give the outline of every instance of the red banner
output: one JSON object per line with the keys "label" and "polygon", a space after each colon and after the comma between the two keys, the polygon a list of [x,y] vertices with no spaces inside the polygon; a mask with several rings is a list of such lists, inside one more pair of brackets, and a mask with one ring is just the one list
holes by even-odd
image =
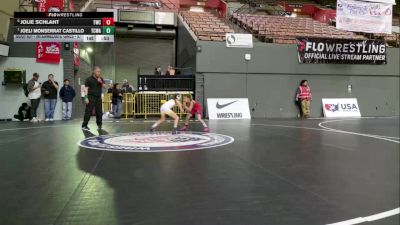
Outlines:
{"label": "red banner", "polygon": [[70,11],[71,12],[75,12],[75,9],[74,0],[70,0],[69,2],[69,6],[68,7]]}
{"label": "red banner", "polygon": [[61,47],[60,43],[54,42],[38,42],[36,45],[36,62],[41,63],[53,63],[58,64],[60,61],[61,56],[60,53]]}
{"label": "red banner", "polygon": [[79,46],[78,42],[74,42],[73,44],[74,60],[74,65],[75,67],[79,67],[80,65],[80,57]]}
{"label": "red banner", "polygon": [[59,12],[63,11],[63,0],[36,0],[36,1],[38,4],[38,12]]}
{"label": "red banner", "polygon": [[[41,63],[54,63],[58,64],[60,62],[61,54],[60,56],[61,47],[60,43],[52,42],[38,42],[36,45],[36,62]],[[59,12],[63,11],[64,4],[63,0],[35,0],[38,4],[38,12]]]}

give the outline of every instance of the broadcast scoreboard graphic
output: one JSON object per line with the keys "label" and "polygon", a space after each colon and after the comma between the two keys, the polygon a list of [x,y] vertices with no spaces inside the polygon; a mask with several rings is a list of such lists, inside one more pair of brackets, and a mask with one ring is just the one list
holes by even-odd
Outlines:
{"label": "broadcast scoreboard graphic", "polygon": [[115,28],[113,12],[61,12],[14,12],[14,42],[114,42],[114,38]]}

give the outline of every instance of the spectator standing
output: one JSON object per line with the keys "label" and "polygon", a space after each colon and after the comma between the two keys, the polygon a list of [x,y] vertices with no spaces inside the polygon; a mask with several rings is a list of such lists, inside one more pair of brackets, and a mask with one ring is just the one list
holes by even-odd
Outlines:
{"label": "spectator standing", "polygon": [[176,71],[175,70],[170,64],[167,68],[167,70],[166,75],[169,76],[174,76]]}
{"label": "spectator standing", "polygon": [[312,99],[311,89],[310,88],[307,80],[302,80],[299,87],[298,88],[296,96],[296,101],[298,101],[300,103],[302,114],[304,118],[309,118],[310,116],[310,106]]}
{"label": "spectator standing", "polygon": [[121,118],[121,114],[122,104],[123,96],[121,91],[119,88],[119,84],[117,83],[115,83],[113,87],[112,96],[113,112],[114,118],[119,119]]}
{"label": "spectator standing", "polygon": [[133,88],[129,83],[127,79],[126,78],[123,82],[121,89],[121,92],[124,93],[132,93],[134,92]]}
{"label": "spectator standing", "polygon": [[64,85],[60,90],[60,97],[62,100],[63,121],[64,120],[70,120],[72,116],[72,103],[74,98],[76,94],[74,88],[70,86],[68,78],[64,80]]}
{"label": "spectator standing", "polygon": [[157,65],[155,68],[154,75],[161,75],[162,73],[162,71],[161,66]]}
{"label": "spectator standing", "polygon": [[92,76],[88,77],[85,82],[85,95],[84,100],[86,105],[84,117],[84,120],[82,124],[82,130],[90,130],[87,126],[94,108],[95,109],[96,119],[96,123],[98,127],[98,131],[102,129],[102,99],[101,97],[102,93],[102,89],[107,87],[104,80],[101,76],[101,71],[100,67],[95,66],[92,72]]}
{"label": "spectator standing", "polygon": [[49,74],[48,76],[48,80],[43,83],[42,88],[42,92],[44,95],[44,99],[45,117],[45,121],[54,121],[54,113],[56,106],[58,96],[58,92],[57,94],[59,88],[58,83],[54,80],[54,76],[53,74]]}
{"label": "spectator standing", "polygon": [[29,105],[26,103],[22,103],[22,105],[20,106],[18,110],[18,114],[14,115],[14,118],[19,120],[21,121],[25,121],[23,120],[27,119],[31,120],[32,118]]}
{"label": "spectator standing", "polygon": [[39,76],[39,74],[38,73],[34,73],[32,79],[28,82],[27,87],[29,93],[28,96],[29,99],[31,104],[31,111],[30,109],[31,117],[31,122],[37,122],[41,121],[37,118],[37,109],[39,105],[40,101],[41,93],[41,83],[38,82]]}

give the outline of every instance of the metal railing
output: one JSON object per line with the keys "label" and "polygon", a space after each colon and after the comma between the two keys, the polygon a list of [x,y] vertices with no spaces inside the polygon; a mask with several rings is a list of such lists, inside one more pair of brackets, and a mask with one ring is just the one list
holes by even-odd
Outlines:
{"label": "metal railing", "polygon": [[[172,95],[177,93],[170,93],[148,92],[143,93],[134,93],[136,94],[128,93],[124,93],[122,103],[122,115],[126,118],[133,116],[144,116],[146,120],[148,116],[156,116],[160,115],[160,109],[162,104],[169,100]],[[112,93],[106,93],[103,97],[103,112],[112,112]],[[186,115],[186,112],[182,112],[176,105],[173,110],[180,116]],[[182,95],[181,101],[185,95],[189,96],[192,94],[189,92],[178,92]]]}

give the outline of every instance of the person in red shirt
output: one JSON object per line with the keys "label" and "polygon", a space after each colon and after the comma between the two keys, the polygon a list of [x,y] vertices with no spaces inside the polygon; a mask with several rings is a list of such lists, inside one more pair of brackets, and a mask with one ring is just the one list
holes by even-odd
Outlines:
{"label": "person in red shirt", "polygon": [[300,103],[302,114],[304,118],[309,118],[310,116],[310,106],[312,99],[311,89],[310,88],[307,80],[302,80],[299,87],[297,91],[296,97],[296,101]]}
{"label": "person in red shirt", "polygon": [[202,118],[202,109],[201,105],[190,96],[184,96],[183,100],[184,104],[184,108],[187,113],[187,114],[184,127],[181,128],[180,131],[187,131],[189,126],[189,122],[190,118],[195,116],[197,113],[197,118],[202,124],[204,128],[203,131],[205,132],[209,132],[209,128],[208,127]]}

